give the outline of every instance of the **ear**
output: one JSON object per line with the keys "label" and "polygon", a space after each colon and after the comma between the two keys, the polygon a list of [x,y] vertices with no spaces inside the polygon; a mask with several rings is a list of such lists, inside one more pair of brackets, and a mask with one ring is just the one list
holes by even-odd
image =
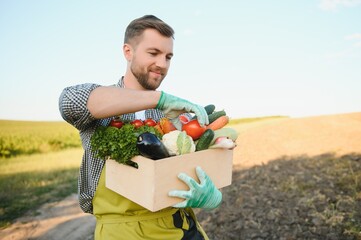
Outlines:
{"label": "ear", "polygon": [[133,47],[132,49],[131,45],[127,44],[124,44],[123,47],[123,53],[125,57],[128,62],[132,60],[133,51]]}

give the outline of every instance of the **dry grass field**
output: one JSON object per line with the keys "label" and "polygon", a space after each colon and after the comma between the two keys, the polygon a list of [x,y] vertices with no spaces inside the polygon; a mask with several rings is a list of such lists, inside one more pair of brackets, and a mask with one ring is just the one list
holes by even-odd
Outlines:
{"label": "dry grass field", "polygon": [[351,113],[347,114],[330,115],[301,118],[277,118],[244,125],[239,125],[233,126],[241,133],[237,143],[238,147],[234,151],[234,164],[244,167],[248,167],[263,163],[264,164],[274,159],[284,156],[304,155],[313,156],[328,153],[333,153],[337,155],[341,155],[355,152],[361,154],[361,113]]}

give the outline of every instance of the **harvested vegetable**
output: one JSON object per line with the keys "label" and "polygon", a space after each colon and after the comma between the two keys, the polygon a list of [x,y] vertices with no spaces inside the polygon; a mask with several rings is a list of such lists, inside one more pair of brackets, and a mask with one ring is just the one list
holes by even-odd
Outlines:
{"label": "harvested vegetable", "polygon": [[147,132],[140,134],[137,139],[137,148],[141,155],[148,158],[155,160],[169,157],[170,156],[167,149],[166,148],[160,139],[154,134]]}
{"label": "harvested vegetable", "polygon": [[180,155],[188,153],[195,152],[195,145],[191,137],[187,135],[188,134],[184,131],[183,131],[178,135],[177,142],[177,146],[179,154]]}
{"label": "harvested vegetable", "polygon": [[151,118],[148,118],[143,121],[144,125],[150,126],[153,127],[157,125],[157,122]]}
{"label": "harvested vegetable", "polygon": [[138,128],[144,125],[143,121],[139,119],[136,119],[132,121],[131,124],[136,128]]}
{"label": "harvested vegetable", "polygon": [[179,119],[182,124],[186,124],[187,123],[191,120],[189,116],[185,115],[181,115],[180,114]]}
{"label": "harvested vegetable", "polygon": [[207,129],[211,129],[214,130],[214,131],[222,128],[229,123],[229,117],[227,116],[221,116],[207,126]]}
{"label": "harvested vegetable", "polygon": [[161,127],[160,126],[159,121],[154,127],[162,136],[164,133]]}
{"label": "harvested vegetable", "polygon": [[132,165],[131,158],[137,155],[140,155],[136,145],[137,141],[137,137],[141,134],[145,132],[149,132],[154,134],[161,139],[162,136],[155,128],[147,126],[141,126],[138,128],[129,123],[125,123],[120,129],[113,127],[101,126],[97,128],[93,135],[91,139],[91,144],[93,151],[96,151],[96,155],[100,158],[106,159],[108,157],[120,163],[125,164]]}
{"label": "harvested vegetable", "polygon": [[217,138],[214,144],[209,147],[209,149],[214,149],[218,148],[223,149],[234,149],[232,148],[236,147],[236,143],[233,140],[226,137],[221,137]]}
{"label": "harvested vegetable", "polygon": [[214,104],[210,104],[204,107],[208,115],[212,114],[215,110],[215,105]]}
{"label": "harvested vegetable", "polygon": [[208,115],[209,120],[209,124],[213,123],[215,120],[222,116],[226,116],[226,112],[223,110],[219,110],[221,111],[216,111],[211,114]]}
{"label": "harvested vegetable", "polygon": [[196,151],[199,151],[208,149],[213,139],[214,135],[214,131],[211,129],[207,129],[202,135],[199,139],[196,145]]}
{"label": "harvested vegetable", "polygon": [[187,135],[191,136],[193,140],[195,140],[199,139],[201,135],[205,132],[206,128],[206,127],[200,125],[197,119],[193,119],[195,120],[192,120],[182,126],[182,130],[186,132],[187,134]]}
{"label": "harvested vegetable", "polygon": [[231,139],[235,142],[236,141],[238,137],[238,133],[234,128],[224,127],[220,129],[214,131],[214,135],[215,134],[211,143],[212,144],[214,144],[215,140],[219,137],[226,137]]}
{"label": "harvested vegetable", "polygon": [[191,137],[189,136],[184,132],[182,132],[178,130],[175,130],[163,135],[162,141],[165,146],[167,149],[170,155],[179,155],[187,153],[194,152],[195,150],[195,145]]}
{"label": "harvested vegetable", "polygon": [[160,119],[159,124],[164,134],[168,133],[174,130],[176,130],[176,128],[173,124],[169,119],[164,117],[165,118]]}
{"label": "harvested vegetable", "polygon": [[179,153],[177,145],[177,141],[178,135],[182,132],[178,130],[173,130],[175,131],[172,131],[163,135],[162,140],[163,143],[167,149],[170,155],[179,155]]}
{"label": "harvested vegetable", "polygon": [[121,119],[115,118],[116,119],[112,119],[109,125],[113,127],[120,128],[124,125],[124,123]]}

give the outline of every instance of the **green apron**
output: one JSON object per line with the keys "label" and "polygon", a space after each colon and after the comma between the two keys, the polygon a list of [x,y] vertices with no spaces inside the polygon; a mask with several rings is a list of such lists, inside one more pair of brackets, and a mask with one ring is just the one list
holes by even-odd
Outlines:
{"label": "green apron", "polygon": [[191,208],[183,209],[174,208],[170,207],[156,212],[152,212],[109,189],[105,187],[105,166],[104,166],[93,201],[93,213],[97,219],[94,238],[96,240],[123,240],[147,239],[151,240],[168,239],[172,240],[183,239],[203,239],[208,240],[208,238],[196,219],[194,213]]}

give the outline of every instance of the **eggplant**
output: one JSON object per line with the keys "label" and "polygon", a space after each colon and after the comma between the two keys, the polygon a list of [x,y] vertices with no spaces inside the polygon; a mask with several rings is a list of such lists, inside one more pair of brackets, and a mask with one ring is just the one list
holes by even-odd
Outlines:
{"label": "eggplant", "polygon": [[142,156],[155,160],[156,160],[169,157],[170,155],[168,151],[164,145],[161,141],[155,134],[148,132],[144,132],[138,136],[136,145],[138,150]]}

